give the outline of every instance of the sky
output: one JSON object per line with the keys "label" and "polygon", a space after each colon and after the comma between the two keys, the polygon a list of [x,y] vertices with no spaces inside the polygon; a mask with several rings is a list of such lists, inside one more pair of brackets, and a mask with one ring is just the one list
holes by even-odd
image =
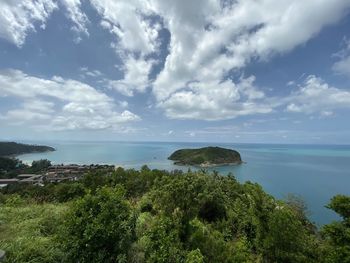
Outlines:
{"label": "sky", "polygon": [[350,0],[176,0],[0,0],[0,140],[178,141],[201,142],[350,144]]}

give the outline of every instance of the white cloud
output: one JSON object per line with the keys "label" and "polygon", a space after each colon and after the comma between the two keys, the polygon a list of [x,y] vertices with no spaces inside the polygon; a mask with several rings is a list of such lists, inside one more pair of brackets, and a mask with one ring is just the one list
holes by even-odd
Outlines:
{"label": "white cloud", "polygon": [[[349,0],[310,0],[306,1],[294,0],[241,0],[233,1],[211,0],[174,1],[168,0],[89,0],[90,4],[95,8],[100,16],[100,25],[114,36],[112,46],[123,61],[124,77],[118,80],[104,79],[104,85],[126,96],[132,96],[137,92],[143,92],[151,86],[158,107],[162,109],[169,118],[180,119],[194,119],[217,120],[234,118],[238,116],[272,112],[275,107],[288,104],[287,110],[293,112],[311,112],[311,103],[303,102],[301,96],[293,95],[295,100],[283,99],[284,104],[267,99],[264,93],[253,85],[254,77],[232,80],[227,77],[233,72],[242,71],[253,60],[269,60],[273,55],[286,53],[308,41],[328,25],[334,24],[349,11],[350,4]],[[25,38],[29,31],[34,31],[37,24],[45,25],[46,20],[57,7],[54,0],[23,1],[17,0],[3,0],[0,4],[0,36],[19,46],[23,45]],[[82,12],[82,0],[58,0],[65,8],[67,17],[73,22],[73,31],[89,36],[87,25],[89,21],[88,16]],[[163,29],[169,30],[170,40],[164,66],[153,81],[150,76],[163,39],[159,32]],[[74,96],[82,91],[75,90],[83,84],[75,81],[56,78],[51,80],[40,79],[37,90],[35,87],[28,89],[36,91],[35,96],[50,96],[41,91],[40,87],[45,81],[65,88]],[[350,61],[346,54],[333,67],[336,72],[344,74],[350,72]],[[73,100],[64,110],[84,112],[97,109],[86,104],[82,105]],[[62,90],[51,88],[55,98],[64,101]],[[100,77],[102,72],[85,70],[85,76]],[[22,89],[20,96],[28,98],[34,95]],[[18,95],[18,89],[6,90],[9,95]],[[331,112],[334,107],[325,103],[327,107],[326,112]],[[93,126],[102,126],[98,119]],[[81,94],[85,101],[88,96]]]}
{"label": "white cloud", "polygon": [[27,1],[17,0],[2,0],[0,3],[0,37],[20,47],[24,44],[27,34],[31,31],[35,31],[36,25],[40,24],[42,28],[45,28],[46,21],[51,14],[57,7],[56,1],[50,0],[39,0],[33,1],[25,0]]}
{"label": "white cloud", "polygon": [[272,107],[263,100],[265,97],[264,93],[258,90],[253,84],[255,78],[253,76],[246,79],[241,79],[239,83],[235,84],[229,80],[220,83],[212,82],[205,83],[201,82],[195,82],[188,85],[189,89],[180,91],[173,94],[166,100],[158,104],[158,106],[164,109],[167,116],[174,119],[190,119],[213,120],[227,119],[234,118],[238,116],[260,113],[267,113],[272,112]]}
{"label": "white cloud", "polygon": [[[259,1],[251,0],[226,1],[212,0],[175,1],[155,0],[122,0],[118,1],[98,0],[90,0],[102,17],[101,25],[117,37],[118,41],[113,44],[120,54],[140,54],[139,60],[151,67],[144,57],[156,53],[159,45],[159,29],[164,26],[170,33],[169,53],[166,57],[164,67],[152,84],[152,89],[159,106],[164,109],[167,116],[171,118],[216,120],[257,113],[267,113],[272,111],[271,107],[258,101],[265,95],[256,88],[245,90],[241,81],[235,83],[226,79],[232,70],[241,70],[253,59],[267,60],[274,54],[287,52],[311,39],[325,26],[335,23],[348,12],[350,5],[349,0],[311,0],[307,1],[291,0],[263,0]],[[119,92],[132,97],[134,88],[144,90],[146,77],[139,83],[132,83],[131,78],[111,83]],[[149,17],[158,17],[162,21],[161,25],[150,21]],[[133,71],[128,68],[126,72]]]}
{"label": "white cloud", "polygon": [[324,117],[328,117],[333,115],[333,110],[338,109],[346,108],[350,108],[350,90],[344,90],[333,87],[324,82],[321,78],[312,75],[308,76],[303,85],[299,86],[298,90],[293,93],[288,97],[280,100],[282,102],[288,104],[286,110],[290,112],[304,113],[308,114],[317,113]]}
{"label": "white cloud", "polygon": [[126,96],[133,96],[135,91],[144,92],[149,85],[150,85],[149,76],[154,61],[150,60],[151,61],[146,61],[142,59],[137,59],[130,55],[125,60],[124,69],[124,78],[120,80],[107,80],[107,86],[112,89],[116,90],[122,94]]}
{"label": "white cloud", "polygon": [[345,41],[346,47],[339,52],[338,52],[333,56],[338,57],[338,61],[334,63],[333,68],[332,66],[333,71],[339,74],[350,76],[350,40],[345,39]]}
{"label": "white cloud", "polygon": [[325,111],[321,111],[321,116],[325,117],[329,117],[334,115],[334,112],[332,111],[323,110]]}
{"label": "white cloud", "polygon": [[188,133],[190,137],[195,137],[196,135],[196,133],[194,132],[186,132]]}
{"label": "white cloud", "polygon": [[[219,82],[227,75],[230,70],[242,68],[253,58],[268,59],[273,53],[284,53],[307,41],[320,31],[323,26],[336,22],[342,16],[350,5],[349,1],[342,0],[332,1],[317,0],[307,1],[275,1],[271,0],[255,1],[251,0],[231,1],[232,5],[220,6],[220,1],[199,1],[200,3],[187,4],[181,1],[154,1],[154,8],[163,16],[165,23],[171,34],[170,52],[166,60],[165,67],[158,77],[154,84],[154,92],[159,100],[165,100],[173,93],[178,91],[187,86],[188,82],[195,81],[203,82],[214,81]],[[184,16],[189,18],[180,19]]]}
{"label": "white cloud", "polygon": [[82,78],[89,77],[96,78],[100,77],[104,75],[101,71],[97,70],[89,70],[89,68],[87,67],[82,67],[79,69],[82,74],[81,75]]}
{"label": "white cloud", "polygon": [[86,26],[90,22],[86,14],[81,11],[81,0],[37,0],[33,1],[29,0],[2,0],[0,3],[0,37],[20,47],[24,45],[27,35],[31,32],[35,32],[38,26],[42,29],[46,29],[46,23],[53,11],[59,9],[62,5],[65,9],[64,11],[67,17],[73,24],[71,28],[77,35],[75,41],[79,43],[81,39],[80,34],[82,33],[89,37],[89,33]]}
{"label": "white cloud", "polygon": [[120,104],[119,105],[123,108],[127,108],[129,104],[128,103],[127,101],[122,101],[118,103]]}
{"label": "white cloud", "polygon": [[340,60],[333,65],[333,70],[338,73],[341,74],[345,75],[350,76],[350,56],[349,56]]}
{"label": "white cloud", "polygon": [[51,117],[51,115],[39,112],[31,111],[30,111],[26,109],[14,109],[16,110],[11,110],[7,112],[5,119],[15,120],[18,124],[18,120],[20,124],[26,121],[32,121],[49,120]]}
{"label": "white cloud", "polygon": [[55,130],[78,129],[105,129],[110,128],[115,129],[124,123],[129,123],[140,119],[140,117],[126,110],[120,113],[115,110],[116,105],[113,99],[109,97],[105,94],[86,84],[73,80],[66,80],[60,77],[54,77],[51,79],[45,79],[31,76],[17,70],[0,71],[0,93],[3,97],[9,96],[17,98],[24,102],[18,107],[8,110],[4,116],[10,122],[18,122],[33,121],[33,125]]}
{"label": "white cloud", "polygon": [[289,83],[288,81],[286,85],[289,86],[294,86],[295,85],[295,81],[289,81]]}
{"label": "white cloud", "polygon": [[158,38],[161,27],[160,23],[152,20],[151,16],[156,14],[151,10],[148,2],[135,0],[127,1],[90,0],[91,3],[102,17],[101,26],[107,30],[115,37],[115,41],[111,45],[121,57],[123,64],[124,77],[120,80],[107,80],[107,86],[117,91],[126,96],[133,96],[135,91],[142,92],[150,85],[149,75],[155,62],[154,60],[147,58],[151,55],[158,54],[160,42]]}
{"label": "white cloud", "polygon": [[61,2],[65,7],[67,11],[67,17],[72,21],[73,25],[71,29],[75,32],[77,33],[76,43],[81,41],[80,34],[81,33],[86,34],[84,35],[89,36],[89,31],[88,33],[87,25],[89,22],[89,20],[86,14],[82,12],[81,7],[81,1],[79,0],[60,0]]}
{"label": "white cloud", "polygon": [[90,0],[91,3],[96,9],[103,19],[101,25],[115,35],[118,41],[114,46],[118,51],[123,53],[124,51],[133,52],[139,52],[143,55],[146,55],[156,51],[159,43],[157,42],[159,25],[152,23],[147,17],[150,10],[146,8],[147,6],[147,1],[137,1],[133,0],[129,1],[120,1],[98,0]]}

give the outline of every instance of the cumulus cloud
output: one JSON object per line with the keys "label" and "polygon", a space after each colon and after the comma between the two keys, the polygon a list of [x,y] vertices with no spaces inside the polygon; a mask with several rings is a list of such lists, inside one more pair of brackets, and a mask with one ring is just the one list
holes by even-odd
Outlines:
{"label": "cumulus cloud", "polygon": [[[234,70],[241,70],[253,60],[266,60],[275,54],[287,52],[311,39],[325,26],[335,23],[349,11],[350,3],[346,0],[337,0],[333,1],[319,0],[302,1],[294,0],[284,0],[280,1],[266,0],[257,1],[251,0],[225,1],[214,0],[172,1],[156,0],[140,1],[136,0],[126,1],[90,0],[102,17],[101,25],[117,37],[117,41],[114,45],[119,53],[138,54],[145,64],[149,64],[145,57],[156,52],[160,42],[159,29],[164,28],[170,32],[169,52],[164,61],[164,67],[152,83],[152,89],[158,104],[170,118],[191,119],[189,118],[214,120],[231,118],[242,115],[271,112],[271,106],[255,102],[263,97],[262,92],[255,89],[247,90],[245,95],[241,81],[232,81],[226,77]],[[126,79],[111,86],[128,96],[134,95],[127,84],[131,81]],[[156,18],[162,23],[153,23],[151,18]],[[135,86],[143,87],[142,83]]]}
{"label": "cumulus cloud", "polygon": [[20,47],[24,44],[27,34],[31,31],[35,31],[37,25],[45,26],[46,21],[51,14],[57,7],[56,1],[50,0],[22,1],[21,0],[4,0],[0,2],[0,37]]}
{"label": "cumulus cloud", "polygon": [[341,74],[345,75],[350,76],[350,56],[348,56],[336,62],[333,66],[333,70],[338,73]]}
{"label": "cumulus cloud", "polygon": [[190,119],[213,120],[227,119],[234,118],[238,116],[260,113],[268,113],[273,110],[271,106],[263,100],[265,97],[264,93],[258,90],[253,84],[255,78],[252,76],[246,79],[241,79],[239,83],[235,84],[229,80],[220,83],[212,82],[194,82],[189,84],[189,89],[176,92],[163,102],[159,103],[158,106],[164,109],[167,116],[174,119]]}
{"label": "cumulus cloud", "polygon": [[[232,73],[243,71],[248,64],[257,60],[269,60],[273,55],[286,53],[305,43],[321,31],[324,27],[335,23],[349,12],[350,2],[347,0],[310,0],[306,1],[294,0],[239,0],[235,1],[209,0],[176,1],[166,0],[89,0],[88,2],[99,14],[101,27],[110,32],[114,39],[111,45],[123,62],[122,69],[125,75],[119,80],[104,79],[104,85],[126,96],[133,96],[137,92],[143,92],[150,86],[158,108],[162,109],[169,118],[180,119],[194,119],[217,120],[234,118],[238,116],[260,113],[269,113],[282,102],[270,104],[264,93],[254,85],[254,77],[235,79],[231,79]],[[64,7],[67,16],[73,24],[72,29],[79,34],[89,35],[87,28],[89,20],[82,10],[82,0],[57,0],[59,4],[54,0],[18,1],[3,0],[0,4],[0,36],[19,46],[23,45],[25,38],[29,31],[34,31],[37,24],[44,24],[52,12],[59,7]],[[295,92],[294,101],[282,100],[288,105],[287,110],[291,112],[312,112],[311,107]],[[61,111],[85,115],[90,109],[89,104],[78,105],[73,101]],[[335,71],[344,74],[350,72],[349,55],[344,55],[333,67]],[[42,80],[72,89],[70,94],[74,95],[76,82],[72,80],[62,80],[58,79]],[[84,71],[85,76],[94,77],[101,77],[100,71]],[[168,44],[166,57],[161,59],[159,50],[164,44]],[[91,127],[103,126],[98,118]],[[161,35],[160,31],[168,31],[169,39]],[[155,60],[165,60],[158,64],[161,68],[155,67]],[[55,88],[56,98],[64,100]],[[22,97],[31,95],[22,89]],[[154,70],[158,70],[157,74],[151,77]],[[47,96],[37,91],[38,96]],[[6,92],[14,95],[15,90]],[[332,92],[336,88],[328,87]],[[299,90],[300,94],[307,91]],[[125,118],[131,117],[126,113]]]}
{"label": "cumulus cloud", "polygon": [[126,96],[133,96],[135,91],[144,92],[149,85],[150,85],[149,76],[154,61],[150,60],[151,61],[146,61],[142,59],[137,59],[132,56],[128,56],[125,60],[124,69],[123,67],[124,74],[124,78],[120,80],[107,80],[107,86],[111,89],[115,90]]}
{"label": "cumulus cloud", "polygon": [[2,0],[0,3],[0,37],[20,47],[24,45],[27,35],[31,32],[35,32],[39,25],[41,29],[45,29],[47,20],[48,20],[54,10],[58,10],[62,6],[67,17],[73,24],[71,28],[77,35],[75,41],[78,42],[81,40],[80,33],[90,36],[86,26],[89,20],[86,14],[81,9],[81,0],[37,0],[33,1],[25,0]]}
{"label": "cumulus cloud", "polygon": [[108,31],[115,37],[115,41],[111,45],[116,51],[124,63],[121,68],[124,72],[124,79],[116,80],[107,80],[107,86],[126,96],[133,96],[135,91],[142,92],[150,85],[149,75],[156,60],[149,58],[159,52],[160,41],[159,38],[159,31],[162,27],[159,18],[155,19],[156,13],[150,8],[150,4],[146,1],[119,1],[97,0],[91,0],[90,2],[101,16],[101,26]]}
{"label": "cumulus cloud", "polygon": [[[320,31],[324,26],[335,22],[342,16],[350,5],[348,1],[340,0],[330,2],[321,0],[303,1],[273,1],[269,0],[253,1],[232,1],[223,6],[221,1],[202,1],[197,5],[186,4],[181,1],[161,1],[155,1],[154,8],[164,17],[165,23],[171,34],[170,50],[163,69],[154,83],[154,92],[159,100],[164,100],[173,93],[186,86],[188,82],[195,80],[202,82],[223,80],[230,70],[242,68],[252,59],[267,59],[273,54],[286,52],[307,41]],[[189,12],[193,12],[193,18],[178,19],[183,12],[187,18]]]}
{"label": "cumulus cloud", "polygon": [[333,87],[323,81],[322,79],[312,75],[309,75],[306,79],[304,83],[293,93],[288,97],[283,100],[288,104],[286,110],[289,112],[304,113],[308,114],[317,113],[324,117],[328,117],[333,115],[333,110],[337,109],[346,108],[350,108],[350,90],[344,90]]}
{"label": "cumulus cloud", "polygon": [[334,72],[335,72],[338,74],[350,76],[350,40],[345,39],[345,48],[333,55],[338,58],[338,61],[335,62],[332,68]]}
{"label": "cumulus cloud", "polygon": [[72,21],[73,25],[71,28],[77,35],[77,37],[74,41],[79,42],[81,41],[80,33],[84,34],[89,37],[89,31],[88,33],[87,25],[89,22],[89,20],[86,14],[82,12],[81,8],[81,4],[82,5],[80,0],[60,0],[63,6],[66,8],[67,12],[67,17]]}
{"label": "cumulus cloud", "polygon": [[139,52],[143,55],[146,55],[156,51],[158,44],[157,37],[158,39],[158,34],[159,24],[153,23],[149,17],[150,11],[147,7],[147,1],[134,1],[136,0],[128,1],[90,0],[91,3],[96,9],[103,19],[101,23],[102,26],[107,29],[117,38],[118,42],[114,45],[117,51],[124,53],[124,51],[135,52]]}
{"label": "cumulus cloud", "polygon": [[109,128],[116,129],[122,124],[132,122],[140,119],[140,117],[127,110],[120,112],[116,112],[116,104],[112,98],[88,85],[78,81],[56,77],[49,79],[40,78],[28,75],[18,70],[7,70],[0,72],[0,93],[2,97],[6,97],[10,96],[22,100],[22,104],[18,107],[8,110],[4,116],[7,120],[17,122],[35,121],[35,125],[54,130],[81,129],[105,129]]}

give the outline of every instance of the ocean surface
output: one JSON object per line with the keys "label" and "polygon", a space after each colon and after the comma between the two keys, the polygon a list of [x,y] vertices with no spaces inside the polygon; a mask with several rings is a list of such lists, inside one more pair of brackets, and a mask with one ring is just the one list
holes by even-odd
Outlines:
{"label": "ocean surface", "polygon": [[305,200],[309,210],[309,218],[319,226],[338,219],[337,215],[324,207],[329,201],[331,197],[337,194],[345,194],[350,195],[350,146],[328,145],[288,145],[266,144],[225,144],[156,142],[41,142],[43,144],[55,147],[57,151],[45,153],[25,154],[17,157],[26,162],[41,159],[49,159],[55,164],[69,164],[73,163],[80,164],[111,164],[118,165],[128,168],[139,168],[146,163],[151,168],[171,170],[172,169],[189,169],[187,167],[173,165],[173,163],[166,158],[174,151],[181,148],[192,148],[211,145],[231,148],[239,151],[245,164],[237,166],[226,166],[212,168],[224,175],[232,172],[240,182],[249,181],[256,182],[262,185],[265,191],[276,197],[282,199],[291,193],[299,196]]}

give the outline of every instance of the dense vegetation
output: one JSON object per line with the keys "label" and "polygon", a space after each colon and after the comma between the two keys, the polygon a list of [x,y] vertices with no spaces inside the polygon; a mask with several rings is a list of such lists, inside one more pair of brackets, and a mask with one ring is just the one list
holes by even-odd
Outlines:
{"label": "dense vegetation", "polygon": [[22,173],[38,173],[43,171],[48,168],[51,164],[52,163],[48,160],[44,159],[43,160],[33,161],[31,166],[25,164],[20,161],[20,160],[13,158],[0,157],[0,179],[5,178],[13,178]]}
{"label": "dense vegetation", "polygon": [[203,147],[205,148],[193,149],[181,149],[174,152],[168,159],[175,161],[175,164],[184,165],[201,165],[205,166],[225,164],[239,164],[242,162],[240,154],[236,151],[231,149],[227,149],[219,147]]}
{"label": "dense vegetation", "polygon": [[51,147],[48,146],[34,145],[23,144],[14,142],[0,142],[0,156],[6,156],[23,154],[25,153],[40,152],[55,151],[55,149]]}
{"label": "dense vegetation", "polygon": [[285,201],[280,201],[265,193],[259,185],[249,182],[241,184],[232,176],[220,176],[215,173],[209,174],[204,171],[192,172],[150,170],[145,166],[139,171],[119,168],[111,175],[106,175],[102,172],[89,173],[79,182],[48,184],[42,187],[22,184],[8,186],[0,191],[0,248],[7,252],[7,262],[157,262],[183,262],[188,263],[213,262],[350,262],[350,196],[335,196],[328,207],[341,215],[344,220],[327,225],[319,232],[305,215],[304,204],[298,198],[289,198]]}

